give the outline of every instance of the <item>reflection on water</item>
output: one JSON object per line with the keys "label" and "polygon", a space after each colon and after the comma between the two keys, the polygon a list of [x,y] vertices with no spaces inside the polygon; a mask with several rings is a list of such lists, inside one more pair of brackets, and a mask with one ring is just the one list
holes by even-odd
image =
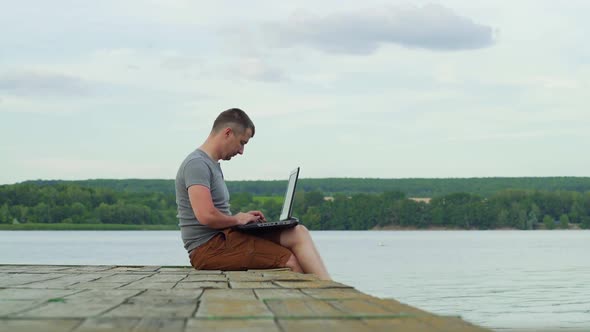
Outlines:
{"label": "reflection on water", "polygon": [[[590,231],[400,231],[367,231],[353,232],[328,231],[312,233],[333,278],[372,295],[395,298],[400,301],[443,315],[458,315],[471,322],[499,330],[519,328],[532,329],[547,328],[590,329],[590,242]],[[18,231],[14,232],[0,232],[0,263],[39,264],[118,264],[141,265],[189,265],[178,231]]]}

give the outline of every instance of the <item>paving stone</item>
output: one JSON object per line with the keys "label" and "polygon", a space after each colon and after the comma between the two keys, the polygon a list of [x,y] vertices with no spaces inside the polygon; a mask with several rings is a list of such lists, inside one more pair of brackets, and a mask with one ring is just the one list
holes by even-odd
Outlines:
{"label": "paving stone", "polygon": [[105,282],[114,283],[128,283],[140,280],[145,278],[151,275],[151,274],[136,273],[136,274],[119,273],[113,275],[100,278],[94,281],[95,282],[101,283]]}
{"label": "paving stone", "polygon": [[376,304],[382,307],[387,309],[391,312],[402,314],[406,314],[412,316],[432,316],[433,314],[405,304],[403,304],[395,300],[390,299],[370,298],[365,300],[367,301]]}
{"label": "paving stone", "polygon": [[0,266],[0,272],[25,272],[44,273],[48,273],[61,272],[69,268],[66,266],[58,266],[48,265],[50,266],[42,265],[35,265],[34,268],[31,268],[31,265],[7,265],[3,266]]}
{"label": "paving stone", "polygon": [[279,332],[280,330],[272,319],[252,319],[242,320],[240,319],[224,320],[189,319],[187,323],[185,331],[188,332],[207,332],[212,331],[235,332]]}
{"label": "paving stone", "polygon": [[482,328],[476,326],[464,321],[457,317],[447,317],[431,315],[421,316],[416,318],[430,326],[434,329],[445,332],[484,332],[489,330]]}
{"label": "paving stone", "polygon": [[45,301],[35,300],[0,300],[0,316],[10,316],[18,313],[22,311],[28,310],[41,305]]}
{"label": "paving stone", "polygon": [[98,318],[89,318],[84,321],[79,327],[74,330],[74,332],[102,332],[107,331],[128,332],[132,332],[141,320],[138,318],[106,318],[100,317]]}
{"label": "paving stone", "polygon": [[48,300],[48,299],[61,297],[73,294],[79,292],[78,290],[42,289],[26,289],[11,288],[7,289],[0,289],[0,301],[3,300]]}
{"label": "paving stone", "polygon": [[49,289],[54,288],[68,288],[68,287],[81,282],[86,282],[95,280],[100,277],[90,274],[71,274],[58,278],[49,280],[39,281],[31,283],[26,284],[21,286],[16,287],[27,288]]}
{"label": "paving stone", "polygon": [[209,275],[214,274],[223,274],[223,271],[217,270],[196,270],[191,268],[189,274],[193,275],[194,274],[196,275],[201,274],[205,274]]}
{"label": "paving stone", "polygon": [[174,318],[182,317],[187,318],[191,317],[194,314],[197,307],[197,300],[182,298],[176,299],[170,298],[154,297],[150,300],[144,299],[130,299],[103,315],[106,317],[136,317],[140,318],[145,317]]}
{"label": "paving stone", "polygon": [[273,279],[270,277],[264,277],[261,272],[239,271],[228,271],[224,273],[230,281],[255,281],[259,282],[264,281],[269,281]]}
{"label": "paving stone", "polygon": [[235,289],[205,289],[200,299],[203,301],[206,300],[257,300],[253,290],[239,289],[233,290]]}
{"label": "paving stone", "polygon": [[264,303],[257,299],[253,291],[249,289],[206,289],[200,299],[199,305],[197,310],[196,317],[203,318],[251,318],[255,317],[260,318],[267,318],[272,317],[272,313],[268,309]]}
{"label": "paving stone", "polygon": [[490,330],[475,326],[457,318],[434,316],[432,315],[428,317],[405,317],[393,319],[369,319],[362,321],[373,330],[386,332],[400,330],[400,331],[417,332],[427,331],[448,332],[485,332]]}
{"label": "paving stone", "polygon": [[250,319],[257,318],[272,318],[273,314],[264,303],[256,299],[254,300],[247,300],[235,299],[230,301],[224,300],[209,299],[207,300],[200,301],[196,314],[196,318],[217,319],[229,319],[246,318]]}
{"label": "paving stone", "polygon": [[143,318],[144,319],[132,318],[92,318],[87,320],[74,332],[93,332],[116,331],[150,332],[180,332],[184,330],[185,320],[181,319]]}
{"label": "paving stone", "polygon": [[161,273],[164,272],[180,272],[187,273],[187,274],[194,270],[192,267],[162,267],[157,271]]}
{"label": "paving stone", "polygon": [[279,288],[279,286],[278,286],[273,283],[269,281],[265,282],[259,282],[253,281],[239,282],[231,281],[230,284],[230,288],[237,289],[250,289],[271,288]]}
{"label": "paving stone", "polygon": [[228,281],[241,282],[265,282],[263,281],[271,282],[273,281],[271,277],[265,277],[261,275],[256,275],[251,274],[251,275],[232,276],[228,276]]}
{"label": "paving stone", "polygon": [[397,331],[412,332],[422,332],[427,331],[439,332],[441,331],[426,323],[415,317],[399,317],[401,318],[379,319],[369,319],[363,320],[363,323],[367,325],[372,331],[385,332]]}
{"label": "paving stone", "polygon": [[194,275],[189,275],[183,280],[181,281],[186,282],[191,282],[212,281],[218,281],[227,282],[227,279],[228,280],[226,276],[222,274],[214,274],[210,275],[202,274],[198,274]]}
{"label": "paving stone", "polygon": [[115,268],[115,266],[105,265],[89,265],[85,266],[73,266],[60,272],[73,272],[77,273],[98,272],[105,272],[111,270]]}
{"label": "paving stone", "polygon": [[302,292],[314,298],[319,299],[344,299],[367,298],[375,298],[371,296],[358,291],[358,290],[351,288],[317,288],[313,289],[301,289]]}
{"label": "paving stone", "polygon": [[[175,283],[180,281],[186,278],[189,275],[183,274],[166,274],[158,273],[153,275],[152,275],[141,280],[144,280],[142,281],[157,282],[173,282]],[[189,280],[192,281],[198,281],[196,280]]]}
{"label": "paving stone", "polygon": [[113,300],[109,301],[100,302],[96,301],[95,302],[77,303],[68,302],[64,303],[59,302],[47,303],[39,307],[19,313],[16,317],[31,318],[55,318],[53,317],[62,318],[84,318],[98,315],[119,305],[122,301],[117,301]]}
{"label": "paving stone", "polygon": [[65,297],[69,300],[85,300],[91,301],[97,299],[97,300],[115,298],[130,298],[137,295],[143,292],[136,290],[111,290],[95,289],[93,290],[88,290],[80,292]]}
{"label": "paving stone", "polygon": [[0,276],[0,287],[4,287],[19,286],[28,284],[34,282],[45,280],[50,280],[65,276],[65,274],[55,274],[49,273],[43,274],[21,273],[2,273]]}
{"label": "paving stone", "polygon": [[9,273],[13,273],[26,272],[31,270],[30,267],[31,266],[21,266],[7,265],[4,265],[0,266],[0,275],[2,274]]}
{"label": "paving stone", "polygon": [[150,282],[142,280],[139,281],[135,282],[134,282],[121,287],[119,288],[122,289],[171,289],[175,287],[177,283],[175,282]]}
{"label": "paving stone", "polygon": [[158,271],[161,267],[162,266],[137,266],[133,267],[129,266],[119,266],[112,269],[111,270],[111,271],[116,272],[154,272]]}
{"label": "paving stone", "polygon": [[135,326],[134,332],[180,332],[184,331],[185,327],[185,319],[164,319],[144,318]]}
{"label": "paving stone", "polygon": [[378,317],[382,317],[396,315],[399,313],[392,310],[388,310],[381,306],[377,304],[362,300],[363,299],[348,299],[344,300],[335,300],[327,301],[334,307],[352,316]]}
{"label": "paving stone", "polygon": [[0,319],[0,331],[5,332],[29,332],[33,331],[54,332],[60,332],[71,331],[76,326],[80,324],[82,320],[74,319],[37,319],[33,320],[11,319]]}
{"label": "paving stone", "polygon": [[203,293],[203,289],[149,289],[137,295],[132,299],[142,298],[146,297],[147,298],[155,297],[178,298],[183,298],[196,299],[200,297]]}
{"label": "paving stone", "polygon": [[[317,331],[325,332],[326,331],[351,332],[365,331],[369,330],[367,325],[360,320],[338,319],[307,319],[287,320],[279,319],[278,324],[282,327],[282,331],[288,332]],[[398,330],[389,330],[393,332]],[[402,331],[406,330],[399,330]]]}
{"label": "paving stone", "polygon": [[306,280],[309,281],[320,280],[317,276],[313,274],[307,274],[299,273],[288,271],[284,271],[282,272],[263,272],[262,275],[265,278],[270,280],[291,281],[302,281]]}
{"label": "paving stone", "polygon": [[306,288],[353,288],[347,285],[332,281],[316,280],[318,281],[274,281],[274,283],[284,288],[301,288],[299,289]]}
{"label": "paving stone", "polygon": [[298,289],[286,289],[279,288],[275,289],[255,289],[254,291],[257,297],[261,300],[268,300],[289,299],[304,299],[306,298],[311,299],[311,296],[304,293]]}
{"label": "paving stone", "polygon": [[116,289],[123,286],[127,284],[128,283],[118,282],[96,282],[92,281],[94,282],[82,282],[71,285],[66,288],[73,289]]}
{"label": "paving stone", "polygon": [[274,272],[287,271],[291,271],[291,269],[289,268],[275,268],[273,269],[250,269],[246,271],[249,272]]}
{"label": "paving stone", "polygon": [[270,300],[264,301],[277,318],[315,318],[328,317],[332,318],[337,317],[347,317],[347,314],[335,308],[327,302],[319,300],[309,299],[286,299],[282,300]]}
{"label": "paving stone", "polygon": [[180,282],[176,284],[175,289],[187,289],[206,288],[228,288],[228,283],[226,282],[210,282],[207,281],[203,282]]}
{"label": "paving stone", "polygon": [[100,291],[93,290],[93,291],[82,292],[67,296],[55,301],[48,302],[38,307],[19,313],[17,317],[34,318],[32,317],[50,318],[54,317],[61,318],[82,318],[95,316],[114,308],[125,301],[128,298],[138,293],[138,291],[127,290],[111,291],[108,290]]}

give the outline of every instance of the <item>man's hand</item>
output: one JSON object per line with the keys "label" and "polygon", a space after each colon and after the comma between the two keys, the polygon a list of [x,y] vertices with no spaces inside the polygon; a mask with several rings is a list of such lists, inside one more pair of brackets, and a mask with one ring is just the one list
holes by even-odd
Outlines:
{"label": "man's hand", "polygon": [[257,215],[249,212],[247,213],[240,212],[233,216],[237,219],[238,223],[237,225],[244,225],[258,220],[261,218]]}
{"label": "man's hand", "polygon": [[266,219],[262,212],[257,210],[255,211],[250,211],[247,213],[257,216],[259,220],[266,221]]}

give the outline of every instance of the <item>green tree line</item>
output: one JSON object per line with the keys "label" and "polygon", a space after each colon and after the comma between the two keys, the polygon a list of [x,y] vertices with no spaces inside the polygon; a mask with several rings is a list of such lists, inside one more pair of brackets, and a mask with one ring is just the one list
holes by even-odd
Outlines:
{"label": "green tree line", "polygon": [[[306,192],[319,191],[329,195],[340,193],[348,194],[367,193],[377,194],[392,191],[400,191],[411,197],[432,197],[461,192],[486,196],[490,196],[502,190],[514,189],[552,191],[568,191],[585,192],[590,191],[590,177],[520,177],[508,178],[495,177],[491,178],[463,178],[429,179],[421,178],[405,179],[345,178],[299,179],[298,188]],[[158,179],[130,179],[122,180],[100,179],[72,181],[50,181],[44,180],[28,181],[28,183],[42,185],[73,184],[85,187],[100,189],[111,189],[117,191],[145,193],[157,192],[167,194],[174,194],[175,189],[174,180]],[[230,193],[248,192],[254,195],[284,195],[287,181],[226,181]]]}
{"label": "green tree line", "polygon": [[[401,191],[389,191],[377,194],[363,193],[352,194],[338,193],[326,200],[326,193],[316,190],[306,192],[302,190],[295,193],[294,214],[311,230],[360,230],[392,225],[402,227],[420,228],[435,227],[467,229],[486,229],[509,228],[524,229],[547,228],[566,228],[573,224],[583,228],[590,228],[590,192],[525,190],[503,190],[489,196],[483,196],[471,193],[454,193],[433,197],[429,203],[413,200]],[[33,223],[163,225],[177,225],[175,195],[158,192],[138,192],[118,191],[106,188],[90,188],[71,183],[36,184],[29,182],[20,184],[0,186],[0,223]],[[230,201],[232,212],[262,210],[269,219],[277,219],[282,206],[282,199],[275,197],[261,199],[249,192],[233,193]]]}
{"label": "green tree line", "polygon": [[[543,228],[547,229],[568,228],[572,225],[582,228],[590,229],[590,192],[582,193],[567,191],[550,192],[546,191],[506,190],[487,197],[466,193],[456,193],[435,197],[428,203],[411,199],[401,192],[387,192],[379,194],[356,194],[352,195],[338,194],[326,201],[324,194],[318,191],[306,192],[297,192],[294,204],[294,216],[299,218],[311,230],[364,230],[376,227],[391,226],[418,228],[436,227],[466,229],[487,229],[510,228],[525,230]],[[277,219],[282,205],[276,201],[267,201],[262,204],[257,203],[251,193],[240,193],[232,198],[232,209],[242,210],[261,209],[269,219]]]}
{"label": "green tree line", "polygon": [[31,183],[0,186],[0,223],[39,223],[48,224],[55,223],[78,224],[135,224],[152,225],[177,224],[175,199],[173,195],[155,192],[151,193],[132,193],[115,191],[111,189],[95,188],[88,188],[73,184],[58,183],[53,185],[39,185]]}

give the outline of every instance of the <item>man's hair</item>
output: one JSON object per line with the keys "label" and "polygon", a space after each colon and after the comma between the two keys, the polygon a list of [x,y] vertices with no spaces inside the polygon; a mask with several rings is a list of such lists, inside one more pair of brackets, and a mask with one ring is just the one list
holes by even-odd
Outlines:
{"label": "man's hair", "polygon": [[221,112],[214,122],[212,130],[215,133],[227,127],[231,127],[233,130],[237,130],[241,133],[245,132],[247,128],[251,128],[253,138],[255,131],[255,127],[253,123],[246,113],[242,110],[238,108],[232,108],[225,111]]}

